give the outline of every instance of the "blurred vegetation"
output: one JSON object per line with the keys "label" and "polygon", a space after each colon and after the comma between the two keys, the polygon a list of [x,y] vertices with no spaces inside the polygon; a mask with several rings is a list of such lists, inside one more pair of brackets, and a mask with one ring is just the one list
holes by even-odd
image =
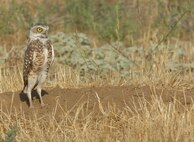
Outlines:
{"label": "blurred vegetation", "polygon": [[[54,44],[57,62],[63,64],[70,66],[77,70],[80,76],[84,77],[93,73],[94,79],[97,75],[104,79],[104,75],[114,72],[120,73],[123,78],[131,75],[130,70],[140,75],[140,72],[156,68],[162,68],[166,71],[173,71],[194,69],[194,61],[193,57],[194,51],[191,44],[176,40],[179,38],[192,39],[194,27],[194,1],[190,0],[181,1],[179,0],[119,0],[57,0],[54,2],[50,0],[36,0],[32,1],[22,0],[0,0],[1,3],[0,8],[0,65],[9,61],[9,65],[14,65],[23,61],[23,57],[24,47],[20,45],[25,45],[29,27],[33,24],[38,23],[49,24],[51,31],[50,37]],[[166,41],[165,35],[172,30],[167,40],[174,36],[170,42]],[[179,21],[175,28],[172,27]],[[185,13],[184,17],[180,18]],[[164,43],[159,41],[164,41]]]}
{"label": "blurred vegetation", "polygon": [[194,1],[190,0],[181,1],[179,0],[133,0],[129,1],[125,0],[60,0],[53,1],[49,0],[36,0],[32,1],[22,0],[0,0],[1,3],[0,8],[0,38],[3,43],[8,43],[9,44],[13,42],[16,44],[23,43],[23,40],[26,39],[28,28],[34,23],[44,23],[49,24],[53,32],[73,32],[78,31],[90,34],[99,39],[102,39],[108,41],[115,40],[130,41],[131,38],[136,39],[141,39],[145,33],[149,33],[161,36],[170,29],[183,12],[188,11],[184,18],[181,20],[173,34],[173,36],[182,37],[191,37],[194,29]]}

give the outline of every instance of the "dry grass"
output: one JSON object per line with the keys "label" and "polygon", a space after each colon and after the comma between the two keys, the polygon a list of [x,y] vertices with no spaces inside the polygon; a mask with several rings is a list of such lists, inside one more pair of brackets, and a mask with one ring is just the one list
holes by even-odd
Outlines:
{"label": "dry grass", "polygon": [[[159,96],[155,92],[154,94],[154,87],[151,94],[151,99],[149,102],[143,98],[139,99],[138,103],[131,106],[126,105],[126,107],[122,110],[110,104],[108,108],[104,108],[100,100],[98,105],[100,112],[97,116],[92,110],[88,111],[87,104],[88,102],[83,103],[73,110],[66,110],[60,106],[60,105],[56,99],[56,107],[50,112],[41,116],[35,112],[31,111],[34,115],[29,118],[23,113],[22,109],[19,111],[12,108],[5,111],[4,105],[2,103],[0,110],[0,127],[1,139],[12,139],[16,134],[15,140],[18,141],[47,142],[55,141],[58,142],[65,141],[69,142],[73,141],[78,142],[98,142],[102,141],[107,142],[121,142],[125,141],[128,142],[135,142],[139,141],[148,142],[164,141],[179,142],[183,141],[188,142],[193,141],[194,133],[194,121],[193,117],[194,113],[194,105],[187,107],[181,105],[179,101],[175,99],[172,103],[165,104]],[[60,111],[60,116],[55,114]]]}
{"label": "dry grass", "polygon": [[[46,84],[45,82],[45,87],[54,87],[59,86],[62,88],[74,88],[85,87],[94,86],[113,85],[119,85],[121,80],[121,76],[117,73],[111,74],[106,76],[108,77],[105,79],[107,80],[95,78],[97,79],[90,81],[92,80],[87,79],[83,81],[81,80],[79,75],[77,71],[74,70],[70,67],[62,65],[56,63],[52,68],[50,72]],[[23,80],[22,73],[23,73],[22,69],[22,65],[12,66],[11,67],[2,65],[0,68],[0,93],[7,92],[13,92],[17,91],[22,90],[23,86]],[[118,78],[114,78],[116,74]]]}

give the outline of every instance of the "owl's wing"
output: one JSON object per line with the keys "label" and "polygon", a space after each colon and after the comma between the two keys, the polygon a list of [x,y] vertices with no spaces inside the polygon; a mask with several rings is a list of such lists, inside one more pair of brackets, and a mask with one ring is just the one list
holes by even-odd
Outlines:
{"label": "owl's wing", "polygon": [[24,88],[28,83],[28,76],[32,68],[33,62],[33,57],[34,51],[31,47],[30,49],[30,44],[29,44],[25,52],[24,61],[23,74]]}
{"label": "owl's wing", "polygon": [[54,55],[55,57],[53,45],[51,45],[52,53],[52,64],[54,61]]}
{"label": "owl's wing", "polygon": [[50,40],[47,41],[48,57],[48,65],[50,66],[54,61],[54,52],[53,45],[52,45]]}

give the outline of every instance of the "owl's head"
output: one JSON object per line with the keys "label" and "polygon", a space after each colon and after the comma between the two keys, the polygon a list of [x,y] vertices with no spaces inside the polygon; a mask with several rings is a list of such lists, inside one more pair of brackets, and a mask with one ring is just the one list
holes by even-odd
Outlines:
{"label": "owl's head", "polygon": [[45,25],[36,25],[32,27],[31,26],[29,37],[32,38],[47,38],[48,37],[48,33],[49,27]]}

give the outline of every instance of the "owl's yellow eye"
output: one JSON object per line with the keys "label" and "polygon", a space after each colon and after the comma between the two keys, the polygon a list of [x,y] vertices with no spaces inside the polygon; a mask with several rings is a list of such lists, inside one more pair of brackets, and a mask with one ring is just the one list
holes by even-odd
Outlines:
{"label": "owl's yellow eye", "polygon": [[38,33],[39,31],[39,33],[43,31],[43,29],[39,27],[35,30],[37,30]]}

